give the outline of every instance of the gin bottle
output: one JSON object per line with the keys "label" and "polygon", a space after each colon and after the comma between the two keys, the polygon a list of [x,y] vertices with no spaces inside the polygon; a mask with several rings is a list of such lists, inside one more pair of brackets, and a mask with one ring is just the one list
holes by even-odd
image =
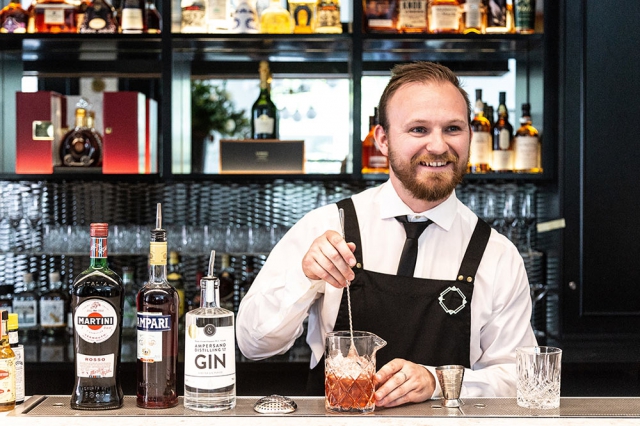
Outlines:
{"label": "gin bottle", "polygon": [[185,348],[184,407],[199,411],[219,411],[234,408],[236,403],[236,395],[234,317],[233,312],[220,307],[220,299],[219,295],[220,281],[214,274],[215,251],[211,251],[207,277],[203,277],[200,282],[201,289],[200,308],[192,310],[186,314],[185,333]]}
{"label": "gin bottle", "polygon": [[169,408],[178,405],[178,396],[176,386],[178,347],[178,326],[179,296],[176,290],[167,280],[167,239],[166,232],[162,227],[161,203],[157,203],[156,228],[151,231],[149,263],[150,276],[148,281],[138,293],[137,302],[137,406],[144,408]]}

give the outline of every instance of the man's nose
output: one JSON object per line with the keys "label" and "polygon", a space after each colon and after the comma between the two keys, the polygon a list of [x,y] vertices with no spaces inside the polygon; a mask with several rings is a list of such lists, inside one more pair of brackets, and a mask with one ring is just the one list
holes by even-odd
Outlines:
{"label": "man's nose", "polygon": [[439,155],[443,154],[448,151],[448,145],[445,140],[443,133],[439,131],[433,131],[427,139],[425,146],[425,150],[430,154]]}

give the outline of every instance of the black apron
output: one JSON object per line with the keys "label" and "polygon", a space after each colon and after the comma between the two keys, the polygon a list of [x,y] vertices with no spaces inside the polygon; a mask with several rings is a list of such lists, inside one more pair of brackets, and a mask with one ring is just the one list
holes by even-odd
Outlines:
{"label": "black apron", "polygon": [[[345,215],[345,236],[347,241],[356,243],[354,254],[356,258],[355,277],[350,286],[353,330],[373,332],[388,343],[376,353],[376,364],[378,369],[395,358],[400,358],[419,364],[434,366],[456,364],[470,368],[470,343],[471,305],[475,276],[491,232],[490,226],[479,218],[463,258],[456,280],[438,280],[383,274],[364,269],[359,227],[353,201],[349,198],[338,202],[338,208],[343,208]],[[307,388],[308,395],[324,395],[324,357],[310,372]],[[347,292],[344,290],[334,330],[338,331],[349,330]],[[380,245],[384,245],[384,236],[381,236]]]}

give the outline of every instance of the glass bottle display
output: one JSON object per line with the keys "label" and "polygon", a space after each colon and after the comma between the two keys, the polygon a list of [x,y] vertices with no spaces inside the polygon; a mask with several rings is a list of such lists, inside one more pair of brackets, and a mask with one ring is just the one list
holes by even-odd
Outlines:
{"label": "glass bottle display", "polygon": [[100,167],[102,164],[102,140],[89,126],[89,116],[88,105],[81,102],[75,110],[75,126],[65,134],[60,145],[60,158],[63,165],[69,167]]}
{"label": "glass bottle display", "polygon": [[9,343],[8,332],[8,316],[9,312],[6,310],[0,310],[0,370],[3,374],[0,374],[0,412],[14,410],[16,403],[16,399],[15,388],[16,384],[15,361],[15,355]]}
{"label": "glass bottle display", "polygon": [[206,12],[206,7],[203,0],[181,0],[181,33],[207,33]]}
{"label": "glass bottle display", "polygon": [[374,115],[369,117],[369,132],[365,137],[362,144],[362,174],[379,173],[389,173],[389,168],[388,159],[380,150],[376,142],[374,133],[376,127],[379,123],[378,118],[378,113],[377,108],[374,108]]}
{"label": "glass bottle display", "polygon": [[514,24],[515,32],[521,34],[531,34],[535,32],[535,27],[536,11],[535,0],[514,0]]}
{"label": "glass bottle display", "polygon": [[200,307],[187,313],[185,323],[185,373],[184,404],[186,408],[201,411],[219,411],[233,408],[236,404],[236,386],[234,316],[232,311],[220,307],[220,298],[219,293],[220,281],[214,274],[215,251],[211,251],[207,275],[201,279],[200,284],[201,290]]}
{"label": "glass bottle display", "polygon": [[514,171],[521,173],[542,173],[541,160],[541,147],[538,130],[532,126],[532,121],[530,112],[531,108],[529,102],[522,104],[522,115],[520,121],[520,126],[515,134],[514,143]]}
{"label": "glass bottle display", "polygon": [[499,92],[498,120],[496,122],[493,129],[493,146],[491,167],[494,172],[511,172],[513,169],[513,128],[508,119],[508,111],[506,105],[506,92]]}
{"label": "glass bottle display", "polygon": [[363,10],[365,30],[371,33],[396,33],[398,28],[398,20],[397,11],[399,0],[365,0],[363,3],[364,10]]}
{"label": "glass bottle display", "polygon": [[75,357],[75,383],[71,398],[71,408],[82,410],[98,410],[115,409],[122,406],[124,399],[120,378],[120,368],[124,288],[121,278],[108,266],[108,223],[91,223],[90,228],[90,266],[75,278],[71,289],[72,307],[74,325],[73,342]]}
{"label": "glass bottle display", "polygon": [[271,0],[269,6],[262,13],[260,17],[260,32],[268,34],[289,34],[293,32],[293,28],[291,16],[288,10],[283,7],[280,3],[280,0]]}
{"label": "glass bottle display", "polygon": [[145,17],[145,24],[146,32],[150,34],[160,34],[162,29],[162,19],[161,15],[157,9],[154,0],[146,0]]}
{"label": "glass bottle display", "polygon": [[156,226],[151,232],[149,263],[150,276],[148,281],[137,294],[137,406],[144,408],[167,408],[176,406],[178,402],[177,386],[178,326],[179,297],[177,291],[167,282],[167,233],[162,227],[162,215],[161,204],[157,203]]}
{"label": "glass bottle display", "polygon": [[23,290],[14,294],[13,307],[13,312],[17,313],[20,326],[21,334],[30,337],[34,337],[38,335],[39,329],[39,318],[38,313],[39,297],[37,285],[33,278],[33,274],[29,273],[25,273],[23,277]]}
{"label": "glass bottle display", "polygon": [[41,294],[39,305],[40,317],[40,324],[43,335],[53,337],[61,337],[66,336],[67,320],[69,309],[69,298],[68,293],[64,291],[59,272],[52,272],[48,274],[49,282],[49,288]]}
{"label": "glass bottle display", "polygon": [[260,32],[259,21],[259,17],[255,7],[255,2],[252,0],[240,0],[237,5],[232,15],[232,19],[231,32],[236,33],[245,33],[254,34]]}
{"label": "glass bottle display", "polygon": [[399,1],[398,20],[398,31],[404,33],[428,33],[427,17],[428,1],[426,0],[414,0],[412,1]]}
{"label": "glass bottle display", "polygon": [[145,11],[146,7],[145,0],[123,0],[121,9],[119,10],[120,28],[122,34],[139,34],[145,32]]}
{"label": "glass bottle display", "polygon": [[462,17],[461,21],[463,34],[483,34],[486,29],[486,23],[487,17],[486,12],[486,8],[482,0],[467,0],[462,6]]}
{"label": "glass bottle display", "polygon": [[20,344],[19,333],[19,325],[18,314],[14,312],[15,313],[9,313],[7,323],[9,344],[14,353],[15,359],[15,398],[17,404],[24,402],[25,396],[25,354],[23,345]]}
{"label": "glass bottle display", "polygon": [[491,124],[488,119],[484,116],[484,104],[482,100],[482,89],[476,89],[476,98],[474,110],[474,116],[471,122],[471,126],[473,133],[470,145],[469,170],[470,173],[485,173],[491,170],[492,154],[492,145]]}
{"label": "glass bottle display", "polygon": [[342,25],[340,15],[340,4],[339,0],[318,0],[317,5],[317,16],[315,32],[319,33],[338,34],[342,33]]}
{"label": "glass bottle display", "polygon": [[253,105],[251,118],[252,134],[252,139],[277,139],[278,131],[278,111],[270,96],[270,84],[271,76],[268,62],[261,61],[259,66],[260,82],[260,93],[258,98]]}
{"label": "glass bottle display", "polygon": [[78,28],[78,33],[91,33],[112,34],[118,32],[117,22],[115,18],[115,10],[111,4],[106,0],[92,0],[87,6],[84,12],[84,17]]}
{"label": "glass bottle display", "polygon": [[489,0],[487,10],[487,16],[486,33],[498,34],[511,33],[513,26],[513,9],[511,0]]}
{"label": "glass bottle display", "polygon": [[429,7],[429,31],[432,33],[460,33],[460,5],[458,0],[432,0]]}
{"label": "glass bottle display", "polygon": [[293,34],[309,34],[314,32],[317,12],[316,9],[317,4],[315,0],[292,0],[288,1],[290,14],[293,21]]}
{"label": "glass bottle display", "polygon": [[230,29],[232,10],[232,2],[229,0],[208,0],[206,4],[205,11],[206,16],[207,32],[212,33],[226,32]]}
{"label": "glass bottle display", "polygon": [[20,3],[12,0],[0,11],[0,33],[26,33],[27,31],[29,19],[29,14],[21,7]]}
{"label": "glass bottle display", "polygon": [[69,1],[63,0],[37,0],[33,5],[33,32],[40,33],[77,33],[77,28],[76,5]]}

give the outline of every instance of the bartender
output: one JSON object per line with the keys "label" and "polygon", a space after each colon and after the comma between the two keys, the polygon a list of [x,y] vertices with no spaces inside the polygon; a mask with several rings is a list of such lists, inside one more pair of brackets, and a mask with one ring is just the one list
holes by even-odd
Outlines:
{"label": "bartender", "polygon": [[[458,364],[466,366],[461,397],[515,397],[515,347],[537,344],[530,324],[531,304],[527,277],[522,257],[508,239],[491,228],[456,198],[455,189],[466,171],[471,137],[469,99],[455,74],[443,66],[425,61],[395,66],[378,105],[380,123],[375,129],[376,142],[390,163],[389,181],[341,201],[309,212],[276,245],[241,304],[237,320],[237,342],[243,354],[250,359],[262,359],[286,352],[304,331],[303,321],[308,318],[307,342],[311,349],[309,393],[323,395],[325,335],[332,330],[349,330],[345,286],[350,285],[353,329],[374,332],[389,343],[377,353],[376,406],[390,407],[442,396],[434,371],[437,365]],[[339,207],[345,212],[345,237],[341,235]]]}

